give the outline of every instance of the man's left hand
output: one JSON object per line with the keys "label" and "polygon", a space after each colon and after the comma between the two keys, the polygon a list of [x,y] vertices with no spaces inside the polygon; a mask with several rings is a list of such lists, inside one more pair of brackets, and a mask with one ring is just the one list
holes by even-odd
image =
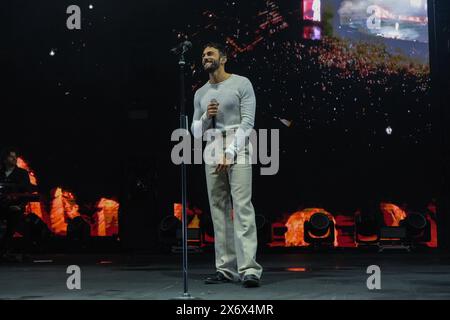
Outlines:
{"label": "man's left hand", "polygon": [[222,159],[222,161],[216,168],[215,173],[218,173],[223,171],[227,171],[229,168],[232,162],[225,154]]}

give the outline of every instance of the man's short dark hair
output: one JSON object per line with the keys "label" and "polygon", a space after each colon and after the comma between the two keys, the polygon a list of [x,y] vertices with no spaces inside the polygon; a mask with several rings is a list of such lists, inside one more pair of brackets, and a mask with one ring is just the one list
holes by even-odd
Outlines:
{"label": "man's short dark hair", "polygon": [[227,56],[227,51],[226,47],[222,44],[217,42],[207,42],[203,47],[202,51],[204,51],[205,48],[209,47],[217,49],[219,52],[220,56]]}
{"label": "man's short dark hair", "polygon": [[10,154],[11,153],[15,152],[17,156],[19,152],[17,148],[13,147],[6,147],[2,149],[0,153],[0,166],[3,165],[3,164],[6,159]]}

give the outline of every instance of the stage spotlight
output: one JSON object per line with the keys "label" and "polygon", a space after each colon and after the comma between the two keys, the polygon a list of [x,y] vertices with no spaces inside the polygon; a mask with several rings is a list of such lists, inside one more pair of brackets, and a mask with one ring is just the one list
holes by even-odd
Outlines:
{"label": "stage spotlight", "polygon": [[159,226],[159,240],[162,244],[173,245],[177,244],[177,230],[181,230],[181,221],[173,215],[170,215],[162,219]]}
{"label": "stage spotlight", "polygon": [[380,229],[382,225],[382,220],[383,218],[380,211],[375,210],[366,209],[362,211],[358,211],[355,215],[355,241],[358,246],[363,245],[372,245],[377,244],[380,238]]}
{"label": "stage spotlight", "polygon": [[369,216],[359,215],[355,215],[355,237],[356,243],[361,244],[365,244],[372,243],[378,241],[380,229],[377,225],[374,218]]}
{"label": "stage spotlight", "polygon": [[[161,222],[159,226],[159,240],[161,244],[165,245],[174,246],[178,246],[181,244],[182,236],[182,223],[175,215],[171,215],[164,218]],[[200,227],[194,227],[188,226],[187,233],[188,243],[189,245],[198,246],[202,246],[202,236]],[[188,218],[188,225],[190,224],[195,217],[190,219],[190,222]],[[178,250],[178,247],[175,249]]]}
{"label": "stage spotlight", "polygon": [[309,220],[304,222],[304,238],[305,242],[315,245],[321,244],[322,245],[329,245],[333,246],[334,242],[335,234],[334,227],[334,223],[326,214],[321,212],[317,212],[312,215]]}
{"label": "stage spotlight", "polygon": [[425,215],[417,212],[407,212],[398,222],[398,226],[383,226],[380,230],[380,239],[379,243],[380,251],[384,249],[403,249],[410,251],[415,246],[426,245],[431,239],[431,226]]}
{"label": "stage spotlight", "polygon": [[321,213],[314,213],[309,220],[309,224],[310,228],[309,232],[315,236],[324,236],[327,232],[329,228],[331,222],[330,220],[325,214]]}
{"label": "stage spotlight", "polygon": [[407,240],[415,243],[426,242],[431,241],[431,227],[429,223],[424,215],[416,212],[409,212],[406,218],[401,221],[400,225],[406,228],[406,236]]}

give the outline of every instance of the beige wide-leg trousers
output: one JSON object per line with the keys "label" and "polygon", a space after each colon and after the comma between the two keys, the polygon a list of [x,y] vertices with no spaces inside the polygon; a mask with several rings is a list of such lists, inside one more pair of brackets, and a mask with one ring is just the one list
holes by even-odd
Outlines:
{"label": "beige wide-leg trousers", "polygon": [[260,278],[262,273],[262,267],[256,262],[257,240],[257,233],[255,221],[255,212],[251,201],[252,189],[252,165],[249,163],[244,164],[237,163],[230,165],[228,171],[215,172],[217,166],[205,164],[207,186],[209,201],[215,236],[215,253],[216,269],[230,279],[235,281],[242,280],[245,275],[252,274]]}

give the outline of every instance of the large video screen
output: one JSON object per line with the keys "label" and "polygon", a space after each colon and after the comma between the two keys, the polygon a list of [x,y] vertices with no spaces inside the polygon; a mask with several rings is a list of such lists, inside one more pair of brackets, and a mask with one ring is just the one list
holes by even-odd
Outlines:
{"label": "large video screen", "polygon": [[[179,21],[173,32],[173,42],[186,38],[192,41],[197,55],[193,57],[192,72],[193,92],[207,80],[200,62],[201,45],[208,41],[221,41],[227,44],[229,51],[228,71],[246,76],[252,81],[257,96],[256,128],[277,128],[281,131],[280,150],[280,171],[272,181],[281,185],[268,198],[276,194],[277,202],[268,202],[265,209],[272,211],[292,208],[310,202],[334,203],[338,208],[355,208],[358,201],[379,198],[400,202],[425,204],[432,201],[435,185],[433,169],[434,145],[431,110],[427,2],[419,0],[387,0],[253,1],[199,2],[196,7],[186,6],[186,21]],[[292,181],[292,185],[285,185],[284,181]]]}
{"label": "large video screen", "polygon": [[344,27],[339,34],[343,36],[357,32],[361,32],[382,37],[401,40],[424,42],[428,43],[428,25],[427,0],[361,0],[353,1],[347,0],[340,3],[338,11],[338,15],[340,19],[340,24]]}

